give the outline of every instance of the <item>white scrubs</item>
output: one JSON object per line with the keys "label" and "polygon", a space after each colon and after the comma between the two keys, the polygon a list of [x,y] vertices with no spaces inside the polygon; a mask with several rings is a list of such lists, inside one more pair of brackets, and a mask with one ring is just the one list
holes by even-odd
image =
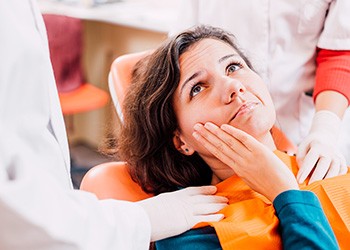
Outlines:
{"label": "white scrubs", "polygon": [[70,165],[66,134],[49,56],[48,46],[44,24],[36,3],[32,0],[0,0],[0,149],[0,250],[35,249],[89,249],[94,250],[99,249],[148,249],[150,238],[150,222],[144,210],[136,204],[127,202],[110,200],[98,201],[94,195],[85,192],[72,189],[70,177]]}
{"label": "white scrubs", "polygon": [[[333,50],[350,50],[350,0],[220,0],[182,0],[179,14],[181,18],[175,31],[190,27],[196,24],[207,24],[223,28],[233,33],[236,37],[240,46],[251,61],[258,72],[265,80],[269,88],[277,110],[277,124],[295,144],[299,144],[309,131],[314,113],[314,106],[312,97],[304,94],[313,90],[315,78],[315,69],[316,47]],[[342,129],[339,138],[340,149],[347,159],[347,163],[350,164],[350,110],[348,109],[344,117]]]}

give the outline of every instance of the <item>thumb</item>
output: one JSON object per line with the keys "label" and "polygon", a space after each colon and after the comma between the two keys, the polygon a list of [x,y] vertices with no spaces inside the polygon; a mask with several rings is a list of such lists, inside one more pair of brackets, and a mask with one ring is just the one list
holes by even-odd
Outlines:
{"label": "thumb", "polygon": [[192,227],[197,224],[201,222],[216,222],[222,220],[224,218],[224,214],[212,214],[208,215],[204,215],[196,216],[194,225],[192,225]]}
{"label": "thumb", "polygon": [[304,158],[305,158],[310,148],[310,144],[312,140],[310,138],[306,138],[299,144],[298,149],[296,155],[296,157],[299,168],[303,165]]}
{"label": "thumb", "polygon": [[198,194],[208,195],[215,194],[217,190],[216,186],[209,185],[211,186],[206,186],[192,187],[188,187],[178,191],[174,191],[177,192],[181,192],[182,194],[191,195],[200,195]]}

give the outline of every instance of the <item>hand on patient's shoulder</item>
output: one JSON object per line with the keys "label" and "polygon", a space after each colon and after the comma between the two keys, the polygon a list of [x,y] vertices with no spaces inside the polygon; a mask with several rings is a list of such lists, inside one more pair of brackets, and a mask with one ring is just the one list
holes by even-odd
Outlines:
{"label": "hand on patient's shoulder", "polygon": [[149,217],[152,229],[151,240],[155,241],[180,234],[188,230],[200,222],[207,222],[218,221],[223,218],[223,214],[215,214],[227,205],[228,199],[225,197],[214,195],[217,190],[215,186],[204,186],[202,187],[190,187],[177,191],[160,194],[160,195],[138,202],[145,210]]}
{"label": "hand on patient's shoulder", "polygon": [[300,189],[292,172],[271,150],[251,136],[243,131],[226,124],[219,127],[211,123],[206,123],[205,126],[200,125],[195,128],[197,134],[194,134],[195,138],[207,148],[207,150],[224,163],[233,169],[236,174],[248,184],[251,188],[267,197],[272,202],[278,194],[287,190],[296,189]]}
{"label": "hand on patient's shoulder", "polygon": [[298,164],[300,168],[297,177],[298,183],[303,183],[308,176],[311,175],[309,182],[310,184],[316,181],[340,175],[346,174],[348,170],[345,159],[337,147],[337,137],[341,122],[340,118],[332,112],[324,110],[316,113],[313,120],[311,129],[309,134],[298,147],[297,158]]}

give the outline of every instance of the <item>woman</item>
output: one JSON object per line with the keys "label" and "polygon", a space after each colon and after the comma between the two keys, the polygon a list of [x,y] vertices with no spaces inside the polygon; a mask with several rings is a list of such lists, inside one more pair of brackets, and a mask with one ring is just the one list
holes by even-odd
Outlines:
{"label": "woman", "polygon": [[[145,191],[156,194],[181,188],[206,184],[216,184],[220,193],[227,196],[230,201],[230,208],[223,212],[226,216],[226,222],[232,222],[229,228],[225,228],[226,223],[211,223],[215,230],[209,227],[196,229],[178,237],[157,243],[157,247],[166,249],[173,246],[187,248],[212,249],[216,247],[229,249],[233,247],[248,247],[247,243],[254,244],[255,248],[280,248],[281,244],[277,231],[278,221],[274,215],[275,211],[268,200],[273,201],[280,219],[282,228],[281,233],[285,249],[301,248],[294,242],[317,249],[336,249],[337,245],[332,232],[315,197],[309,192],[301,192],[292,173],[272,151],[276,150],[270,131],[275,121],[275,113],[271,98],[262,79],[251,69],[251,65],[234,43],[231,36],[222,30],[211,27],[202,26],[182,33],[167,42],[139,64],[136,68],[132,85],[124,103],[124,125],[118,137],[118,149],[120,156],[130,164],[130,171],[133,177]],[[294,209],[294,215],[282,211],[292,203],[294,198],[291,193],[296,194],[303,201],[301,206],[316,207],[315,213],[308,213],[308,209],[302,210]],[[203,137],[211,141],[212,134],[207,138],[208,131],[200,124],[204,124],[210,131],[217,130],[220,125],[227,136],[222,138],[224,143],[215,139],[214,149]],[[233,149],[238,149],[237,153],[228,152],[232,159],[220,153],[227,151],[225,145],[234,144]],[[245,231],[247,224],[254,225],[254,235]],[[302,226],[313,232],[309,234],[300,234]],[[248,215],[239,217],[235,212],[239,210]],[[323,242],[318,241],[317,234],[321,232]],[[250,187],[246,186],[237,176],[241,177]],[[251,190],[253,189],[264,195],[264,197]],[[302,220],[293,221],[294,216]],[[312,214],[317,216],[311,219]]]}
{"label": "woman", "polygon": [[[233,33],[253,61],[256,68],[268,86],[275,105],[279,126],[298,147],[297,157],[300,167],[298,179],[301,183],[312,172],[310,182],[321,180],[324,173],[331,169],[341,168],[339,162],[343,161],[346,167],[344,157],[350,162],[350,111],[348,107],[350,99],[350,37],[349,14],[350,2],[346,0],[296,0],[262,1],[248,0],[244,1],[234,0],[179,0],[179,15],[181,20],[176,23],[177,29],[182,30],[197,24],[207,24],[220,27]],[[317,164],[317,171],[312,171]]]}

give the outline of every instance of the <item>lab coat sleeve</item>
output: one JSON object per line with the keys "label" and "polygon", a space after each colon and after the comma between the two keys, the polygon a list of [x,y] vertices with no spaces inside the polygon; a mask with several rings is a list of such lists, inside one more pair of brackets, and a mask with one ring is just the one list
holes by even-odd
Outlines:
{"label": "lab coat sleeve", "polygon": [[1,36],[0,57],[0,222],[0,250],[36,249],[68,249],[98,250],[127,249],[148,249],[150,240],[150,223],[146,213],[138,204],[112,200],[98,201],[94,195],[85,192],[72,189],[70,179],[69,156],[66,136],[55,83],[49,57],[43,21],[37,6],[33,0],[0,0],[0,32]]}
{"label": "lab coat sleeve", "polygon": [[[64,189],[50,174],[46,172],[44,164],[33,148],[26,148],[24,143],[16,134],[12,134],[9,128],[1,127],[0,160],[0,249],[4,250],[31,249],[74,249],[93,250],[100,249],[104,250],[121,249],[148,249],[150,238],[150,224],[146,214],[143,209],[134,203],[112,200],[98,201],[96,197],[89,193],[77,190]],[[7,133],[6,137],[3,132]]]}
{"label": "lab coat sleeve", "polygon": [[350,50],[350,25],[349,27],[350,19],[349,11],[350,9],[350,1],[346,0],[332,0],[325,20],[324,27],[318,42],[317,46],[320,48],[332,50]]}

